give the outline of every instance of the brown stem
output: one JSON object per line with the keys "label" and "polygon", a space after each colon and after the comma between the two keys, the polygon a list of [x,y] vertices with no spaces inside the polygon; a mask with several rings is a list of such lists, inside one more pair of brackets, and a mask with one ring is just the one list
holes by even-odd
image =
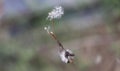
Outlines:
{"label": "brown stem", "polygon": [[[56,33],[51,32],[49,33],[53,38],[54,39],[55,39],[60,48],[60,50],[61,52],[64,48],[62,44],[57,38],[55,34]],[[52,20],[52,25],[54,31],[55,29],[54,24],[54,20]]]}
{"label": "brown stem", "polygon": [[60,51],[64,50],[64,48],[62,44],[57,38],[53,32],[48,33],[54,38],[52,39],[55,39],[56,40],[58,45],[59,45],[60,49]]}

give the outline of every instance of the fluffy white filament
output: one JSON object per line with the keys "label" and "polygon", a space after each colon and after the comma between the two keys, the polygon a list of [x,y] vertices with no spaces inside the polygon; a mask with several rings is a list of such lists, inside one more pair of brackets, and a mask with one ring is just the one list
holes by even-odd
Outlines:
{"label": "fluffy white filament", "polygon": [[62,7],[60,6],[56,6],[58,7],[55,7],[52,11],[48,13],[48,15],[47,19],[51,20],[50,21],[54,19],[58,19],[61,18],[64,13],[64,11]]}

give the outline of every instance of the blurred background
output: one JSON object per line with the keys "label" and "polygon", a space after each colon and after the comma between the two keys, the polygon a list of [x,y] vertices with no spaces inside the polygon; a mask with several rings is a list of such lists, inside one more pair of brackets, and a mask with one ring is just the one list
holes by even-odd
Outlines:
{"label": "blurred background", "polygon": [[[120,0],[0,0],[0,71],[120,71],[120,17]],[[48,17],[48,12],[50,12],[56,5],[60,5],[64,8],[65,12],[64,16],[59,20],[55,20],[54,29],[56,30],[54,30],[58,38],[63,44],[64,48],[69,49],[71,49],[75,54],[76,55],[73,63],[69,64],[66,64],[61,61],[58,54],[58,46],[55,41],[51,39],[44,29],[44,26],[49,25],[51,26],[51,22],[46,20],[47,15]]]}

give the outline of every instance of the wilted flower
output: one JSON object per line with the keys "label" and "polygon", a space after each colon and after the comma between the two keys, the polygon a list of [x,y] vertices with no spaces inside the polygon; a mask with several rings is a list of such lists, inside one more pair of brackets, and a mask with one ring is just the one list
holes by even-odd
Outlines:
{"label": "wilted flower", "polygon": [[55,7],[52,11],[48,13],[48,15],[47,19],[52,20],[53,19],[57,19],[61,18],[64,13],[64,11],[62,7],[60,6],[56,6],[58,7]]}
{"label": "wilted flower", "polygon": [[[45,29],[49,35],[51,35],[54,40],[56,40],[56,41],[59,46],[59,52],[61,53],[59,53],[61,60],[65,63],[72,63],[75,55],[73,54],[71,50],[67,49],[68,50],[64,49],[64,48],[60,41],[59,41],[53,31],[50,30],[50,26],[46,27],[44,27],[44,31]],[[52,11],[48,13],[48,15],[47,19],[51,20],[50,21],[54,19],[58,19],[61,18],[64,13],[64,11],[62,7],[60,6],[56,6],[58,7],[55,7]],[[53,23],[54,25],[54,22]]]}
{"label": "wilted flower", "polygon": [[60,56],[61,60],[65,63],[72,63],[74,58],[74,55],[71,50],[67,49],[68,50],[63,50],[60,52]]}

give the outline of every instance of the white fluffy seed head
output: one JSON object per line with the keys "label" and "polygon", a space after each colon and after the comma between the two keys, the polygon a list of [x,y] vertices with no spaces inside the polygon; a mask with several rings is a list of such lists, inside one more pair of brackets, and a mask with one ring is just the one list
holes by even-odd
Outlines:
{"label": "white fluffy seed head", "polygon": [[48,18],[51,22],[52,19],[57,19],[61,18],[64,13],[64,11],[62,7],[60,6],[56,6],[58,7],[55,7],[52,11],[48,13],[48,15],[47,20]]}

